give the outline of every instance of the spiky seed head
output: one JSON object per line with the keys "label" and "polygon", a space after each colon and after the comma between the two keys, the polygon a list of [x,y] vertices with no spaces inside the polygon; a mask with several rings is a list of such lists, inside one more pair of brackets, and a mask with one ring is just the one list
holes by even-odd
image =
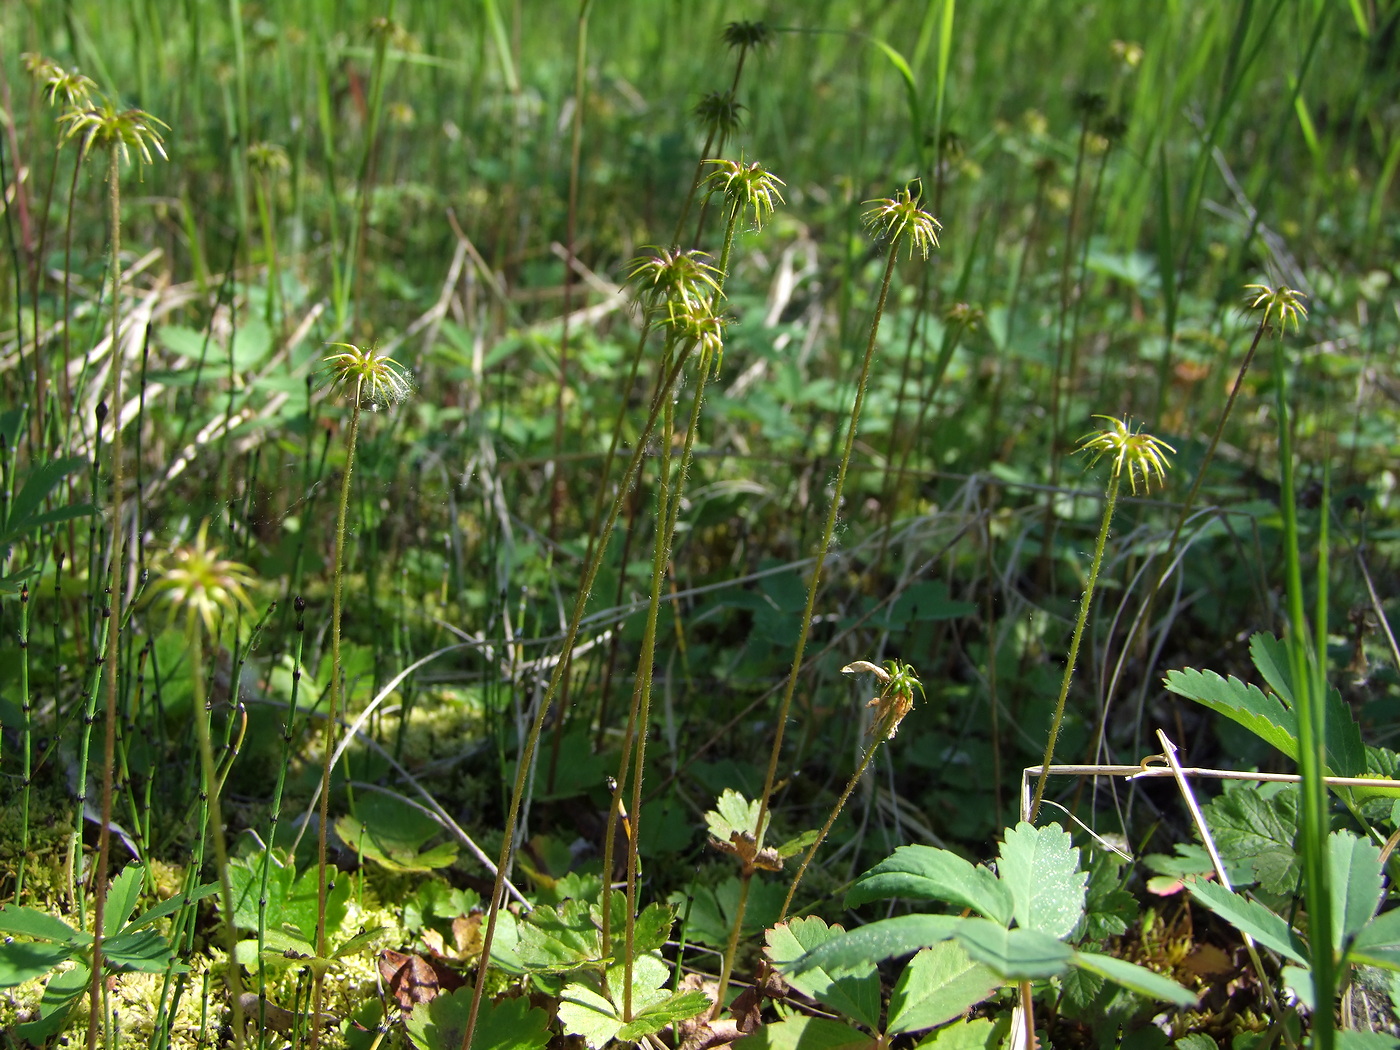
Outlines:
{"label": "spiky seed head", "polygon": [[1173,447],[1157,438],[1140,430],[1134,431],[1126,421],[1105,415],[1094,416],[1107,422],[1104,427],[1085,436],[1076,451],[1086,453],[1089,457],[1088,465],[1092,466],[1105,456],[1112,458],[1112,477],[1119,478],[1126,470],[1132,492],[1136,495],[1139,476],[1145,489],[1150,489],[1153,478],[1163,484],[1169,464],[1165,452],[1176,452]]}
{"label": "spiky seed head", "polygon": [[1262,325],[1269,325],[1271,316],[1277,314],[1280,333],[1285,330],[1290,320],[1294,323],[1295,332],[1299,330],[1300,318],[1306,318],[1307,310],[1303,302],[1306,296],[1303,292],[1281,286],[1275,287],[1264,284],[1251,284],[1246,286],[1249,309],[1263,311]]}
{"label": "spiky seed head", "polygon": [[764,22],[735,21],[727,24],[722,33],[722,41],[732,49],[736,47],[750,49],[765,46],[771,42],[771,31]]}
{"label": "spiky seed head", "polygon": [[695,117],[702,128],[707,134],[722,138],[728,136],[739,129],[742,123],[741,113],[746,108],[738,103],[732,92],[710,92],[703,96],[693,110]]}
{"label": "spiky seed head", "polygon": [[355,404],[367,405],[376,410],[381,405],[397,404],[409,396],[413,389],[412,374],[403,366],[376,347],[360,347],[353,344],[336,342],[328,345],[334,348],[341,348],[341,352],[322,359],[328,370],[330,387],[341,394],[349,394]]}
{"label": "spiky seed head", "polygon": [[67,69],[51,59],[35,53],[25,53],[22,58],[25,69],[40,86],[51,106],[80,107],[87,106],[96,87],[94,82],[76,69]]}
{"label": "spiky seed head", "polygon": [[927,259],[930,248],[939,246],[938,231],[943,228],[937,219],[919,206],[918,190],[907,187],[897,192],[895,198],[876,199],[865,201],[865,205],[873,205],[862,217],[863,222],[876,237],[895,242],[907,234],[910,259],[917,248],[922,258]]}
{"label": "spiky seed head", "polygon": [[247,158],[252,169],[268,177],[282,176],[291,171],[291,165],[286,149],[279,144],[261,141],[250,145],[247,150]]}
{"label": "spiky seed head", "polygon": [[638,257],[631,262],[628,280],[636,286],[643,300],[651,307],[664,300],[678,300],[684,303],[706,302],[714,295],[720,293],[719,270],[707,261],[710,257],[706,252],[694,250],[652,248],[652,254]]}
{"label": "spiky seed head", "polygon": [[163,144],[161,129],[168,130],[168,125],[140,109],[118,110],[110,96],[103,96],[100,101],[83,106],[72,106],[59,117],[63,141],[78,140],[80,157],[85,158],[95,145],[104,150],[115,148],[124,163],[130,163],[130,150],[135,149],[141,164],[153,164],[152,149],[163,159],[168,159]]}
{"label": "spiky seed head", "polygon": [[251,570],[243,563],[223,558],[221,548],[208,542],[208,522],[204,520],[193,542],[176,548],[159,560],[160,574],[150,588],[154,597],[168,606],[174,616],[184,619],[187,626],[197,622],[212,636],[216,631],[219,617],[238,610],[251,611],[253,605],[247,591],[255,583]]}
{"label": "spiky seed head", "polygon": [[752,208],[755,229],[761,229],[766,215],[771,215],[774,209],[774,199],[785,204],[779,188],[786,184],[777,176],[765,170],[760,162],[743,163],[742,156],[739,162],[716,158],[705,163],[716,166],[706,180],[711,191],[723,193],[731,205],[744,209]]}

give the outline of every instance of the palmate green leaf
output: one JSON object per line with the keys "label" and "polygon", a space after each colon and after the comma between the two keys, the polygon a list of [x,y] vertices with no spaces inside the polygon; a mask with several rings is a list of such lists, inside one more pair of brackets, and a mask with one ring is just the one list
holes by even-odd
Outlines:
{"label": "palmate green leaf", "polygon": [[898,847],[893,854],[860,877],[846,896],[845,903],[849,908],[874,900],[897,897],[942,901],[975,910],[985,917],[1008,926],[1013,912],[1012,891],[992,872],[982,865],[975,866],[950,851],[919,845]]}
{"label": "palmate green leaf", "polygon": [[1382,885],[1382,871],[1379,848],[1369,839],[1362,839],[1347,831],[1338,831],[1329,836],[1328,845],[1332,907],[1333,944],[1343,949],[1349,940],[1360,933],[1373,918],[1381,901]]}
{"label": "palmate green leaf", "polygon": [[337,819],[334,826],[337,833],[354,850],[391,871],[404,872],[423,872],[449,866],[457,859],[457,845],[447,841],[425,851],[424,845],[443,830],[441,825],[419,807],[398,796],[382,792],[370,792],[357,798],[353,813]]}
{"label": "palmate green leaf", "polygon": [[1075,966],[1099,975],[1148,998],[1167,1001],[1183,1007],[1193,1005],[1199,1000],[1196,995],[1175,982],[1146,968],[1109,955],[1076,951],[1072,961]]}
{"label": "palmate green leaf", "polygon": [[1164,680],[1167,689],[1194,701],[1240,724],[1293,760],[1297,759],[1297,722],[1293,712],[1285,707],[1278,698],[1234,677],[1224,678],[1214,672],[1189,669],[1168,672]]}
{"label": "palmate green leaf", "polygon": [[1011,892],[1015,920],[1022,929],[1043,933],[1058,939],[1068,936],[1083,915],[1088,873],[1079,870],[1079,852],[1073,846],[1069,835],[1056,823],[1037,828],[1024,821],[1007,831],[1000,850],[998,868],[1000,879]]}
{"label": "palmate green leaf", "polygon": [[[705,818],[707,827],[711,835],[721,843],[729,843],[733,833],[754,837],[758,835],[758,816],[761,803],[756,799],[751,802],[735,789],[725,789],[719,797],[714,810],[706,811]],[[765,818],[765,827],[769,821]]]}
{"label": "palmate green leaf", "polygon": [[1195,898],[1212,911],[1228,921],[1243,933],[1247,933],[1259,943],[1300,965],[1308,965],[1307,947],[1286,921],[1258,902],[1249,900],[1218,885],[1200,878],[1188,879],[1188,888]]}
{"label": "palmate green leaf", "polygon": [[[293,865],[282,850],[274,850],[269,860],[270,865],[265,927],[269,931],[280,930],[289,924],[299,930],[304,941],[316,930],[319,892],[317,873],[313,866],[297,876]],[[239,929],[253,931],[258,930],[263,853],[229,861],[229,874],[234,900],[234,920]],[[349,877],[340,877],[328,889],[326,899],[326,931],[337,931],[347,914],[351,883]]]}
{"label": "palmate green leaf", "polygon": [[571,899],[563,902],[558,908],[542,905],[532,910],[520,924],[517,951],[523,965],[531,971],[561,973],[576,969],[601,958],[601,934],[588,903]]}
{"label": "palmate green leaf", "polygon": [[[822,1003],[830,1009],[874,1030],[879,1026],[881,1003],[880,979],[873,962],[869,962],[836,978],[820,967],[792,974],[787,978],[792,987]],[[819,917],[795,918],[766,932],[767,957],[780,969],[846,932],[840,925],[830,927]]]}
{"label": "palmate green leaf", "polygon": [[[737,910],[741,884],[737,877],[730,876],[713,886],[694,881],[683,891],[673,892],[667,900],[683,915],[689,910],[686,926],[686,939],[714,947],[725,947]],[[785,893],[785,887],[779,883],[767,882],[755,877],[750,884],[749,899],[744,915],[742,934],[743,938],[756,937],[777,919]]]}
{"label": "palmate green leaf", "polygon": [[982,963],[1003,978],[1010,980],[1031,980],[1052,977],[1064,972],[1074,955],[1073,949],[1051,935],[1034,929],[1006,928],[984,919],[967,918],[961,921],[953,934],[972,960]]}
{"label": "palmate green leaf", "polygon": [[919,951],[905,968],[896,984],[891,997],[887,1033],[894,1034],[921,1030],[939,1025],[959,1016],[986,998],[1004,982],[988,968],[971,960],[962,946],[955,941],[947,941]]}
{"label": "palmate green leaf", "polygon": [[876,921],[835,937],[793,962],[779,968],[785,974],[799,975],[813,969],[821,969],[831,974],[859,971],[870,964],[915,951],[949,939],[962,924],[973,920],[955,916],[914,914]]}
{"label": "palmate green leaf", "polygon": [[1237,882],[1256,881],[1269,893],[1290,894],[1295,891],[1301,872],[1301,860],[1294,846],[1299,824],[1296,787],[1289,785],[1270,785],[1267,794],[1258,783],[1227,783],[1224,792],[1203,809],[1220,854],[1231,872],[1243,868],[1251,872],[1251,879]]}
{"label": "palmate green leaf", "polygon": [[834,1020],[797,1014],[778,1021],[761,1025],[752,1033],[734,1042],[734,1050],[873,1050],[877,1044],[873,1035]]}
{"label": "palmate green leaf", "polygon": [[[482,1000],[472,1043],[473,1050],[541,1050],[549,1041],[549,1016],[544,1010],[532,1007],[527,998],[507,998],[494,1003],[486,999]],[[459,1050],[470,1011],[474,988],[469,984],[452,992],[440,994],[427,1003],[418,1003],[404,1024],[412,1043],[421,1050]]]}
{"label": "palmate green leaf", "polygon": [[656,955],[637,955],[633,969],[631,1020],[624,1020],[621,1005],[624,1001],[625,968],[621,965],[610,967],[607,973],[608,996],[600,994],[595,973],[566,985],[560,994],[559,1019],[568,1034],[582,1036],[587,1044],[596,1050],[612,1040],[634,1042],[677,1022],[695,1016],[711,1008],[712,1003],[704,993],[696,991],[672,994],[664,987],[671,973],[667,964]]}

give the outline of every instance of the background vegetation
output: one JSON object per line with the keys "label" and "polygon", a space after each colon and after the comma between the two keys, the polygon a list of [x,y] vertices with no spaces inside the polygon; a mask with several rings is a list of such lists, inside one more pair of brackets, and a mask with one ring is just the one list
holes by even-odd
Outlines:
{"label": "background vegetation", "polygon": [[[1383,0],[1248,0],[1235,4],[879,3],[246,3],[30,2],[0,9],[5,207],[0,258],[0,622],[0,723],[0,898],[68,921],[69,951],[19,964],[0,1018],[12,1046],[90,1030],[112,1044],[207,1045],[231,1032],[225,937],[256,936],[242,969],[263,1045],[405,1040],[386,948],[471,976],[507,816],[520,807],[513,880],[536,905],[598,893],[615,805],[611,775],[638,830],[629,910],[673,900],[687,969],[751,979],[792,874],[743,871],[707,844],[706,816],[728,788],[763,804],[774,844],[822,826],[864,755],[870,763],[794,894],[793,910],[843,921],[842,888],[898,847],[918,842],[988,861],[1019,815],[1023,767],[1040,765],[1091,561],[1098,585],[1053,752],[1060,762],[1138,764],[1167,732],[1197,766],[1294,770],[1268,742],[1162,688],[1168,670],[1201,666],[1256,682],[1250,636],[1289,630],[1285,568],[1301,555],[1320,659],[1369,746],[1393,745],[1400,698],[1385,618],[1395,601],[1397,364],[1395,171],[1400,162],[1400,6]],[[1250,980],[1157,1026],[1146,1000],[1072,1009],[1057,978],[1035,985],[1054,1046],[1252,1039],[1298,1022]],[[1120,922],[1090,938],[1195,990],[1226,983],[1200,953],[1237,951],[1238,934],[1175,897],[1152,897],[1143,862],[1113,868]],[[660,381],[680,361],[634,261],[660,248],[703,248],[722,283],[723,345],[681,460],[700,372]],[[1198,848],[1182,800],[1157,786],[1052,777],[1046,797],[1137,857]],[[149,920],[164,948],[117,946],[105,1011],[41,988],[49,969],[86,951],[131,863],[131,904],[106,933],[180,889],[215,893]],[[1121,494],[1100,569],[1094,558],[1105,476],[1070,454],[1101,413],[1143,425],[1174,450],[1165,483]],[[942,224],[928,261],[901,247],[880,312],[889,243],[861,225],[871,202],[906,194]],[[840,675],[853,660],[908,665],[923,685],[900,731],[869,757],[877,682]],[[722,266],[728,200],[702,180],[722,157],[773,174],[772,213],[748,200]],[[1298,894],[1296,791],[1246,792],[1281,822],[1270,908]],[[324,973],[336,1021],[386,987],[390,1008],[323,1031],[304,1017]],[[535,978],[547,1030],[607,1041],[555,1010],[561,977]],[[392,356],[412,383],[371,356],[365,397],[330,343]],[[644,682],[645,778],[636,792],[629,702]],[[544,728],[522,793],[515,774],[535,716]],[[269,967],[265,955],[305,948],[324,965]],[[1291,315],[1246,285],[1300,292]],[[330,888],[316,876],[319,833],[329,838]],[[1012,979],[986,1018],[1007,1014],[1023,974]],[[824,563],[819,541],[836,497],[835,539]],[[1368,833],[1382,843],[1394,824],[1377,809]],[[598,542],[612,500],[618,534]]]}

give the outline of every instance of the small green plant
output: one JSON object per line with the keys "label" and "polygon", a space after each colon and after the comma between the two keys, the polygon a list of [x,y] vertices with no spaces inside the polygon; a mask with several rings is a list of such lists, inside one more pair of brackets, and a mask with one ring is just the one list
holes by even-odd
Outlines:
{"label": "small green plant", "polygon": [[[96,939],[91,932],[78,930],[46,912],[15,905],[0,906],[0,932],[6,935],[0,946],[0,988],[11,988],[52,972],[39,1007],[37,1019],[18,1025],[13,1033],[37,1045],[64,1028],[71,1013],[91,984]],[[220,890],[218,884],[203,885],[192,893],[165,900],[133,919],[146,871],[139,865],[129,866],[108,884],[101,953],[102,974],[119,974],[123,972],[180,973],[189,969],[177,956],[176,948],[155,927],[159,921]],[[70,961],[77,964],[62,971],[57,968]]]}
{"label": "small green plant", "polygon": [[[869,986],[869,967],[886,959],[919,951],[898,982],[884,1031],[889,1035],[943,1023],[978,1003],[1003,983],[1063,978],[1076,969],[1113,982],[1141,996],[1185,1006],[1196,1002],[1196,995],[1160,974],[1114,956],[1073,947],[1073,939],[1086,928],[1086,892],[1089,878],[1067,833],[1055,823],[1038,828],[1024,822],[1005,832],[995,871],[966,861],[951,851],[918,845],[905,846],[859,878],[845,898],[847,907],[895,898],[945,902],[963,910],[963,914],[909,914],[879,921],[839,934],[810,924],[787,936],[770,937],[770,958],[797,982],[814,973],[819,988],[844,992],[847,1001],[871,1003],[868,990],[844,989],[831,978],[855,971],[854,986]],[[846,1016],[878,1032],[878,994],[873,1007]],[[831,998],[816,996],[839,1010]]]}
{"label": "small green plant", "polygon": [[1097,416],[1106,421],[1107,426],[1083,438],[1078,451],[1088,453],[1090,467],[1106,455],[1113,461],[1105,503],[1085,591],[1082,596],[1045,749],[1041,772],[1038,778],[1030,811],[1032,822],[1038,816],[1050,767],[1064,714],[1069,689],[1092,602],[1119,493],[1122,476],[1126,472],[1133,493],[1137,492],[1139,477],[1146,489],[1154,478],[1159,482],[1164,480],[1167,464],[1163,451],[1175,451],[1168,445],[1152,435],[1132,430],[1126,422],[1107,416]]}

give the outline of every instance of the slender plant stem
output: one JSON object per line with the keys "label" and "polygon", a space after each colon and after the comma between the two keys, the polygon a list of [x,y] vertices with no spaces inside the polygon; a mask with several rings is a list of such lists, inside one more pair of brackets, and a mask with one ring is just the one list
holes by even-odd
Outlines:
{"label": "slender plant stem", "polygon": [[110,549],[108,607],[110,611],[104,660],[106,695],[104,757],[102,774],[101,821],[96,869],[89,1021],[87,1040],[88,1050],[94,1050],[102,1012],[102,949],[110,854],[110,824],[112,803],[122,604],[121,598],[124,573],[124,532],[122,520],[123,459],[122,396],[122,358],[120,340],[121,265],[120,260],[120,143],[114,139],[109,145],[108,169],[111,257],[111,288],[110,311],[111,341],[111,402],[109,414],[113,424]]}
{"label": "slender plant stem", "polygon": [[1085,591],[1081,599],[1075,626],[1049,733],[1041,770],[1037,783],[1030,812],[1030,819],[1033,823],[1039,812],[1059,730],[1062,722],[1069,688],[1093,597],[1117,500],[1121,478],[1116,471],[1111,476],[1089,576]]}
{"label": "slender plant stem", "polygon": [[[327,848],[331,773],[341,701],[341,660],[343,593],[346,523],[361,411],[361,386],[358,382],[353,393],[353,404],[347,444],[347,457],[337,509],[333,570],[332,607],[332,670],[323,745],[324,759],[320,789],[319,821],[317,843],[318,901],[315,943],[318,956],[325,959],[327,952],[326,917],[327,895]],[[314,972],[312,992],[312,1016],[318,1018],[323,1011],[324,987],[324,970],[318,966]],[[312,1023],[309,1047],[314,1050],[319,1046],[319,1024]]]}
{"label": "slender plant stem", "polygon": [[[774,736],[762,791],[756,827],[756,849],[761,849],[788,716],[794,695],[810,630],[825,560],[830,547],[840,509],[843,491],[875,350],[877,336],[896,263],[900,237],[893,237],[890,242],[885,268],[860,372],[836,480],[821,540],[818,545],[792,662],[775,720]],[[722,1010],[735,959],[753,872],[747,869],[741,876],[741,889],[722,964],[713,1016],[718,1018]]]}

